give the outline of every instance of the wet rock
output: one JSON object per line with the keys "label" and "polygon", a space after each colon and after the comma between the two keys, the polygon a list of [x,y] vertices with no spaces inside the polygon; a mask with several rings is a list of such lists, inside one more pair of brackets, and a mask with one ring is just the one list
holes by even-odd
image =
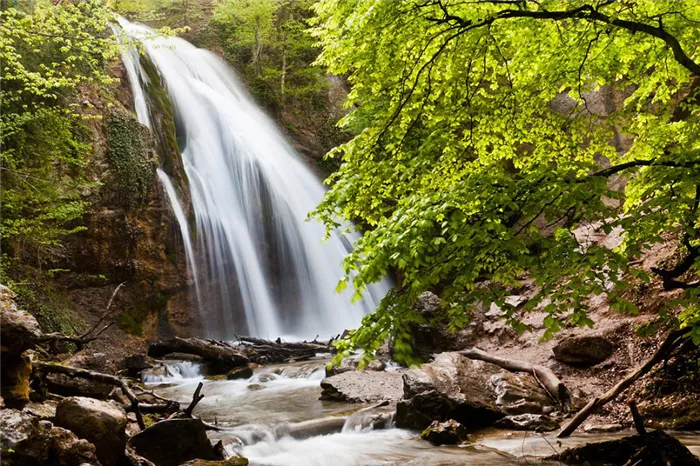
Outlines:
{"label": "wet rock", "polygon": [[249,384],[247,387],[247,389],[251,391],[255,391],[260,390],[264,388],[261,384]]}
{"label": "wet rock", "polygon": [[609,441],[593,443],[565,450],[559,454],[546,458],[550,460],[563,462],[572,465],[580,464],[618,466],[629,465],[699,466],[700,460],[696,457],[678,440],[662,431],[655,431],[642,436],[637,435]]}
{"label": "wet rock", "polygon": [[155,363],[152,359],[147,356],[143,354],[135,354],[125,358],[122,362],[122,366],[126,371],[129,377],[137,378],[143,370],[147,369],[152,368]]}
{"label": "wet rock", "polygon": [[444,422],[433,421],[421,434],[421,438],[430,442],[436,445],[453,445],[461,443],[468,440],[468,431],[461,423],[451,419]]}
{"label": "wet rock", "polygon": [[55,417],[57,402],[52,400],[46,400],[40,403],[36,402],[31,402],[25,405],[22,411],[30,415],[38,417],[41,420],[51,420]]}
{"label": "wet rock", "polygon": [[340,364],[336,365],[328,364],[325,369],[326,377],[330,377],[334,375],[337,375],[342,373],[356,370],[359,362],[359,356],[350,356],[341,360]]}
{"label": "wet rock", "polygon": [[195,459],[212,460],[223,460],[212,446],[206,434],[205,426],[200,419],[171,419],[155,423],[132,437],[129,441],[129,446],[133,448],[137,454],[146,458],[159,466],[177,466],[187,461]]}
{"label": "wet rock", "polygon": [[384,371],[386,367],[386,365],[384,361],[376,359],[370,361],[366,367],[366,370],[379,371]]}
{"label": "wet rock", "polygon": [[540,432],[546,432],[553,431],[559,428],[560,424],[558,421],[546,415],[532,414],[519,414],[517,415],[507,416],[497,421],[496,425],[499,427],[516,430],[520,430]]}
{"label": "wet rock", "polygon": [[401,399],[403,395],[403,383],[401,374],[394,372],[360,371],[351,371],[325,378],[321,383],[322,392],[321,399],[354,402],[364,402],[395,401]]}
{"label": "wet rock", "polygon": [[554,358],[558,361],[571,365],[588,366],[599,363],[610,357],[614,349],[613,343],[605,337],[598,335],[584,335],[580,336],[570,336],[563,339],[553,348]]}
{"label": "wet rock", "polygon": [[185,462],[180,466],[247,466],[249,463],[247,458],[241,457],[232,457],[225,460],[215,461],[197,459]]}
{"label": "wet rock", "polygon": [[131,448],[127,447],[125,450],[125,459],[124,461],[125,465],[134,466],[156,466],[154,463],[143,457],[139,455]]}
{"label": "wet rock", "polygon": [[70,466],[86,464],[97,464],[98,460],[95,445],[84,439],[79,439],[72,431],[59,427],[53,427],[50,432],[51,438],[51,444],[48,463],[57,466]]}
{"label": "wet rock", "polygon": [[617,423],[613,423],[611,424],[586,424],[582,427],[585,433],[608,433],[617,432],[625,428],[621,424]]}
{"label": "wet rock", "polygon": [[43,425],[38,418],[27,413],[12,409],[2,409],[0,413],[0,451],[3,465],[24,465],[31,466],[44,464],[48,458],[50,446],[50,427]]}
{"label": "wet rock", "polygon": [[433,362],[406,371],[403,375],[404,400],[400,401],[397,406],[396,426],[423,430],[435,420],[442,421],[453,419],[468,427],[490,425],[503,416],[495,404],[496,397],[490,381],[491,376],[502,370],[494,365],[480,361],[468,359],[456,353],[443,353],[438,355]]}
{"label": "wet rock", "polygon": [[542,414],[553,409],[553,403],[547,393],[539,384],[534,377],[528,374],[503,371],[492,376],[490,380],[496,397],[495,403],[498,408],[506,414],[510,415],[525,414]]}
{"label": "wet rock", "polygon": [[231,370],[227,373],[225,378],[229,380],[244,379],[248,379],[253,376],[253,370],[247,366],[236,368]]}
{"label": "wet rock", "polygon": [[55,423],[74,432],[79,437],[87,440],[95,445],[98,458],[103,465],[108,466],[116,464],[123,456],[126,443],[126,433],[127,417],[123,407],[113,402],[106,402],[91,398],[79,397],[71,397],[63,400],[57,405]]}

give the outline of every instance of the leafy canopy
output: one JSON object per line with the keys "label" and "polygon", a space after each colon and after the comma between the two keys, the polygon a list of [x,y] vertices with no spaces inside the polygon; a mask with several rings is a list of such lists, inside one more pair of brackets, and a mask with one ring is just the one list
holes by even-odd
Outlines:
{"label": "leafy canopy", "polygon": [[0,14],[0,53],[2,88],[0,92],[2,119],[1,173],[2,179],[2,238],[6,252],[18,259],[40,264],[61,256],[62,238],[84,228],[75,222],[80,219],[89,205],[81,194],[93,184],[86,177],[85,168],[91,145],[80,106],[75,98],[77,89],[86,85],[102,86],[115,81],[106,72],[106,63],[118,54],[118,49],[108,23],[113,16],[101,1],[87,0],[80,2],[66,2],[59,7],[47,1],[4,4]]}
{"label": "leafy canopy", "polygon": [[[352,88],[348,104],[353,110],[341,123],[358,136],[327,155],[343,159],[342,168],[329,180],[331,188],[314,214],[333,230],[344,220],[353,220],[368,229],[344,264],[347,277],[339,286],[352,282],[357,292],[395,270],[401,282],[344,345],[374,350],[390,332],[396,336],[397,357],[410,361],[409,325],[422,319],[410,308],[420,293],[436,289],[449,304],[446,316],[454,327],[464,324],[473,305],[497,303],[517,330],[527,330],[520,313],[538,306],[547,312],[545,339],[564,325],[592,325],[586,311],[590,297],[606,293],[612,306],[624,311],[637,310],[622,295],[631,276],[647,282],[651,277],[630,262],[653,244],[669,238],[679,239],[681,253],[676,264],[656,271],[666,288],[684,288],[685,296],[673,304],[685,309],[680,318],[700,344],[697,273],[700,268],[698,204],[700,197],[700,134],[698,101],[700,26],[700,3],[693,1],[605,1],[323,0],[315,6],[318,17],[314,33],[324,46],[319,61],[335,74],[348,75]],[[517,309],[505,299],[527,277],[535,280],[539,292]],[[588,239],[587,235],[624,231],[621,244],[611,249]]]}

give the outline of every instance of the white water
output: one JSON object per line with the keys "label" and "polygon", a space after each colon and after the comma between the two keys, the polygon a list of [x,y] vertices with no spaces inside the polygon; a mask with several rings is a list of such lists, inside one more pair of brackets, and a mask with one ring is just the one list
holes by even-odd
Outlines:
{"label": "white water", "polygon": [[[230,339],[236,334],[248,334],[268,338],[286,335],[299,338],[328,337],[358,325],[363,315],[374,310],[388,290],[387,282],[369,288],[360,302],[351,303],[352,290],[336,293],[335,288],[342,275],[341,264],[355,238],[334,235],[323,244],[324,228],[317,221],[306,221],[307,214],[317,206],[325,192],[321,183],[302,162],[271,121],[255,104],[229,68],[216,56],[177,38],[145,40],[147,52],[162,75],[175,111],[179,142],[196,220],[196,244],[188,244],[188,236],[183,235],[186,249],[193,250],[196,284],[202,295],[200,305],[204,310],[204,325],[208,337]],[[152,35],[150,28],[120,20],[122,26],[131,36]],[[182,232],[188,228],[178,216]],[[170,196],[173,207],[178,200]]]}

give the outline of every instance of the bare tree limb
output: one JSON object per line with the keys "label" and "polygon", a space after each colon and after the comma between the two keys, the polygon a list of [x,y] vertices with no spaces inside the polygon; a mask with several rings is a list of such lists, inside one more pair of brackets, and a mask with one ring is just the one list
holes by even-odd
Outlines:
{"label": "bare tree limb", "polygon": [[628,375],[604,394],[591,400],[588,404],[577,413],[574,417],[560,432],[557,437],[562,438],[570,436],[581,423],[591,414],[596,410],[611,401],[649,371],[659,362],[667,357],[677,345],[686,330],[675,330],[670,332],[661,344],[652,357],[641,366]]}

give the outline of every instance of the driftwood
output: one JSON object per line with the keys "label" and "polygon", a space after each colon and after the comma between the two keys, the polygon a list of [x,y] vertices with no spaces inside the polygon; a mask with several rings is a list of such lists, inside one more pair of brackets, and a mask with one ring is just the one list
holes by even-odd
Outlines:
{"label": "driftwood", "polygon": [[684,332],[683,330],[676,330],[669,333],[651,358],[602,395],[593,399],[575,415],[573,419],[561,430],[557,437],[562,438],[570,436],[581,423],[592,413],[615,398],[641,377],[652,369],[655,365],[668,357],[681,339]]}
{"label": "driftwood", "polygon": [[106,374],[78,368],[57,364],[38,362],[34,362],[32,366],[34,371],[38,373],[56,373],[65,374],[71,377],[79,377],[114,385],[120,387],[125,395],[131,402],[131,408],[136,416],[138,424],[141,430],[145,429],[145,425],[139,405],[139,400],[124,380],[120,378]]}
{"label": "driftwood", "polygon": [[187,417],[192,417],[192,413],[197,404],[205,397],[200,394],[203,385],[200,381],[193,395],[192,400],[188,407],[185,409],[184,414]]}
{"label": "driftwood", "polygon": [[315,340],[312,342],[283,342],[279,339],[274,341],[251,337],[243,336],[238,337],[240,343],[239,347],[243,348],[251,361],[258,363],[274,363],[306,360],[312,358],[318,353],[325,353],[332,352],[333,348],[328,343],[318,342]]}
{"label": "driftwood", "polygon": [[326,343],[320,342],[284,342],[280,340],[274,341],[251,337],[244,337],[240,336],[236,344],[215,340],[191,338],[176,338],[159,341],[149,346],[148,355],[152,357],[164,357],[173,353],[181,353],[200,356],[213,372],[224,373],[234,368],[244,366],[251,362],[263,364],[305,360],[314,357],[317,353],[330,352],[335,350]]}
{"label": "driftwood", "polygon": [[176,337],[171,339],[159,341],[149,345],[148,355],[152,357],[161,357],[171,353],[183,353],[196,355],[202,357],[204,361],[215,371],[224,373],[234,368],[244,366],[248,364],[250,360],[243,351],[231,345],[218,341],[193,338],[182,338]]}
{"label": "driftwood", "polygon": [[534,364],[524,361],[504,358],[489,354],[477,348],[460,351],[460,354],[470,359],[481,360],[498,366],[510,371],[530,373],[546,391],[550,397],[567,410],[571,404],[571,396],[567,388],[558,378],[551,369],[544,366]]}

